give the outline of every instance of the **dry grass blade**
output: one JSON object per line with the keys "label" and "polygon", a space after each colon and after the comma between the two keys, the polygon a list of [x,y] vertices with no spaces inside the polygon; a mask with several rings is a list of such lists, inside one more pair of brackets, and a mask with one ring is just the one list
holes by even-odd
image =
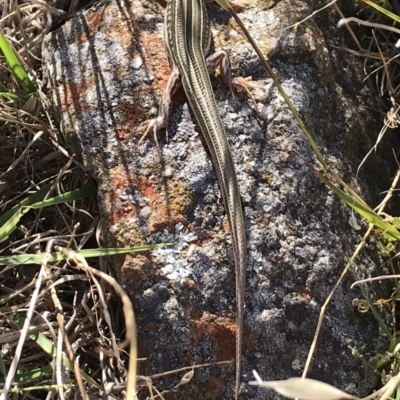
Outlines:
{"label": "dry grass blade", "polygon": [[[155,379],[167,376],[173,374],[190,370],[195,370],[193,369],[208,367],[214,365],[224,365],[233,364],[233,361],[220,361],[220,362],[201,364],[194,365],[192,366],[184,367],[177,369],[160,373],[151,375],[151,376],[145,378],[154,379]],[[143,378],[145,377],[140,377]]]}
{"label": "dry grass blade", "polygon": [[322,399],[327,400],[359,400],[359,398],[348,394],[326,383],[316,380],[304,378],[290,378],[286,380],[276,381],[264,381],[258,380],[255,382],[250,382],[250,384],[270,388],[274,390],[278,393],[286,397],[292,398],[296,398],[304,400],[318,400]]}
{"label": "dry grass blade", "polygon": [[[58,322],[59,328],[59,349],[57,353],[57,359],[59,367],[56,372],[58,377],[57,382],[60,386],[63,384],[61,377],[61,360],[62,348],[61,343],[64,342],[70,362],[73,364],[76,380],[80,390],[80,394],[84,400],[89,400],[78,365],[67,334],[65,330],[63,314],[63,309],[54,286],[50,290],[52,298],[56,312],[56,317]],[[61,398],[65,398],[62,386],[59,389],[58,391]]]}
{"label": "dry grass blade", "polygon": [[126,332],[126,341],[119,347],[124,348],[127,343],[130,343],[129,374],[127,384],[127,399],[134,400],[137,398],[136,386],[137,372],[137,353],[136,332],[135,319],[132,304],[126,293],[121,286],[117,283],[115,279],[108,275],[89,266],[84,258],[78,253],[71,250],[63,249],[59,248],[68,258],[74,261],[78,267],[92,274],[100,277],[112,286],[121,298],[123,305],[123,311],[125,316]]}
{"label": "dry grass blade", "polygon": [[316,15],[326,9],[330,7],[338,1],[339,0],[331,0],[331,1],[319,9],[314,11],[306,17],[300,21],[283,29],[284,30],[291,29],[297,27],[302,24],[309,19],[313,18]]}
{"label": "dry grass blade", "polygon": [[378,29],[382,29],[390,31],[395,33],[400,34],[400,29],[394,28],[394,27],[383,24],[366,21],[360,19],[355,17],[348,17],[350,18],[345,18],[340,20],[338,24],[338,28],[351,22],[354,22],[360,25]]}
{"label": "dry grass blade", "polygon": [[32,295],[30,305],[27,313],[26,318],[22,332],[16,349],[15,354],[8,373],[6,379],[3,390],[0,396],[0,400],[7,400],[7,395],[11,388],[12,383],[15,375],[22,352],[22,348],[24,345],[28,330],[30,322],[33,317],[33,313],[36,306],[36,301],[38,297],[43,277],[45,276],[48,261],[50,258],[50,252],[53,242],[49,241],[46,251],[47,257],[44,261],[42,265],[38,276],[36,282],[34,291]]}

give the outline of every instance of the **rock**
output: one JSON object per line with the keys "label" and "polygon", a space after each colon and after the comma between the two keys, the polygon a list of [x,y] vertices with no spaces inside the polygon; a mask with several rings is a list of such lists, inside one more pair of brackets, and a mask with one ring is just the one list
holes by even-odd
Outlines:
{"label": "rock", "polygon": [[[235,293],[234,264],[228,224],[211,161],[183,95],[178,93],[167,136],[158,135],[159,149],[151,137],[140,145],[138,129],[144,121],[156,115],[160,96],[166,84],[170,71],[162,37],[163,9],[152,1],[119,2],[107,0],[78,15],[47,37],[43,45],[43,68],[49,84],[62,133],[72,149],[80,155],[87,171],[98,182],[103,246],[129,246],[150,243],[174,243],[163,249],[113,260],[113,269],[134,302],[139,332],[140,374],[149,375],[191,365],[233,359],[235,352]],[[335,284],[361,236],[347,223],[352,213],[312,172],[305,161],[319,168],[310,147],[285,103],[250,46],[241,34],[228,13],[212,4],[210,14],[216,48],[230,51],[234,76],[251,76],[265,89],[254,91],[259,115],[245,93],[231,93],[218,79],[212,79],[220,111],[231,146],[242,196],[248,240],[248,264],[243,365],[242,399],[273,399],[277,396],[270,391],[248,386],[254,368],[265,380],[277,380],[300,375],[308,354],[322,305]],[[295,28],[283,29],[312,13],[308,1],[262,2],[241,12],[241,18],[281,79],[282,85],[297,108],[330,166],[355,187],[375,199],[377,194],[366,188],[387,189],[384,168],[355,182],[356,168],[375,140],[378,115],[371,111],[375,106],[368,83],[363,83],[362,63],[341,48],[346,31],[335,30],[336,16],[326,11],[317,21],[310,19]],[[377,323],[367,314],[361,314],[352,307],[352,299],[362,296],[359,290],[349,288],[353,278],[348,276],[338,289],[329,306],[308,376],[326,382],[358,396],[364,396],[376,386],[377,379],[351,352],[364,346],[366,355],[375,354],[384,341],[379,339]],[[197,369],[191,382],[174,393],[174,399],[232,399],[234,383],[234,364]],[[364,252],[357,260],[358,273],[372,274],[376,263]],[[152,382],[161,390],[171,388],[182,378],[183,373]],[[373,178],[380,186],[370,186]]]}

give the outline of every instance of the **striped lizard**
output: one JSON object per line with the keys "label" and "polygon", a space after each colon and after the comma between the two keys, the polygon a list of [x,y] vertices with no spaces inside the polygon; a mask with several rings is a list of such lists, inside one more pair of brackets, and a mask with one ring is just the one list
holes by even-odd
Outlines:
{"label": "striped lizard", "polygon": [[165,11],[164,32],[164,37],[168,54],[172,69],[161,103],[158,117],[145,122],[142,128],[145,132],[140,141],[152,130],[156,134],[161,129],[166,128],[172,107],[172,96],[181,85],[210,151],[228,218],[231,232],[234,254],[236,281],[236,320],[237,324],[236,333],[236,367],[235,400],[239,397],[240,386],[243,331],[245,287],[247,263],[246,238],[240,195],[233,160],[221,118],[218,111],[209,75],[219,66],[224,83],[230,87],[242,88],[248,91],[246,79],[231,78],[230,64],[227,53],[220,51],[208,57],[206,62],[205,56],[209,53],[211,38],[211,31],[204,0],[169,0]]}

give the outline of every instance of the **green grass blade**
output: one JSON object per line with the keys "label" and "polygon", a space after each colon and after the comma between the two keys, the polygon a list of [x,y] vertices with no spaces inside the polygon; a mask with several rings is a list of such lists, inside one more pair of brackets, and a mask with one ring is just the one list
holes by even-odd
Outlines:
{"label": "green grass blade", "polygon": [[[32,332],[27,334],[31,340],[35,341],[37,345],[41,347],[47,354],[53,358],[56,356],[56,348],[52,342],[39,332]],[[83,379],[96,388],[100,390],[102,389],[100,385],[88,375],[80,369],[81,374]],[[13,314],[11,317],[14,322],[15,322],[19,329],[22,329],[25,319],[19,314]],[[73,372],[73,365],[68,358],[64,355],[62,355],[62,362],[63,366]]]}
{"label": "green grass blade", "polygon": [[223,8],[228,11],[232,9],[232,7],[228,1],[229,0],[216,0],[217,3]]}
{"label": "green grass blade", "polygon": [[[43,390],[50,391],[55,390],[59,388],[69,389],[73,386],[71,382],[66,384],[60,385],[55,384],[53,385],[46,385],[27,387],[14,387],[9,390],[9,393],[22,393],[36,391],[45,391]],[[0,393],[3,393],[3,390],[0,390]]]}
{"label": "green grass blade", "polygon": [[[77,252],[84,257],[89,258],[106,256],[119,255],[143,251],[147,251],[172,245],[170,242],[165,244],[157,244],[133,247],[100,249],[84,249]],[[13,265],[36,264],[42,264],[45,258],[45,253],[40,253],[36,254],[27,254],[4,256],[0,256],[0,265]],[[68,258],[68,256],[60,252],[51,252],[52,261],[60,261]]]}
{"label": "green grass blade", "polygon": [[38,202],[43,200],[49,191],[53,183],[51,182],[45,186],[35,193],[23,200],[18,204],[8,211],[1,216],[0,217],[0,242],[4,241],[16,228],[19,221],[24,214],[29,211],[29,207]]}
{"label": "green grass blade", "polygon": [[7,100],[11,100],[13,101],[18,99],[19,97],[19,96],[13,93],[5,91],[2,91],[0,87],[0,97],[1,97]]}
{"label": "green grass blade", "polygon": [[81,199],[87,197],[96,195],[97,189],[95,185],[91,184],[87,184],[80,188],[49,199],[43,200],[52,186],[52,182],[48,184],[37,192],[22,201],[0,217],[0,242],[4,241],[16,228],[22,216],[32,208],[38,209],[41,208],[67,202]]}
{"label": "green grass blade", "polygon": [[316,157],[321,164],[324,170],[330,174],[339,185],[344,187],[348,193],[358,201],[358,203],[365,204],[364,200],[332,170],[330,169],[328,164],[322,155],[311,134],[304,123],[291,100],[283,88],[278,77],[274,72],[268,62],[248,31],[235,11],[230,7],[230,11],[236,22],[255,51],[264,67],[276,86],[279,92],[282,96],[307,140]]}
{"label": "green grass blade", "polygon": [[73,201],[85,198],[86,197],[95,196],[97,193],[97,187],[92,184],[85,184],[82,188],[67,192],[58,196],[34,203],[31,207],[37,209],[45,207]]}
{"label": "green grass blade", "polygon": [[362,0],[363,3],[368,5],[376,11],[376,12],[386,16],[387,17],[398,23],[400,23],[400,17],[397,15],[375,3],[369,0]]}
{"label": "green grass blade", "polygon": [[400,241],[400,232],[392,225],[385,221],[377,214],[370,207],[364,203],[359,202],[358,200],[349,195],[338,188],[332,183],[322,174],[314,168],[310,167],[315,174],[336,194],[346,203],[358,213],[362,217],[380,229],[389,240],[394,241]]}
{"label": "green grass blade", "polygon": [[87,249],[80,250],[79,253],[86,258],[91,258],[96,257],[116,255],[120,255],[132,252],[148,251],[173,245],[173,243],[167,243],[163,244],[154,244],[134,247],[114,248]]}
{"label": "green grass blade", "polygon": [[38,379],[47,374],[52,373],[53,369],[51,365],[43,367],[34,369],[29,371],[25,371],[21,373],[15,375],[13,379],[13,382],[20,383],[22,384],[31,382]]}
{"label": "green grass blade", "polygon": [[18,57],[16,56],[12,47],[2,32],[0,32],[0,48],[3,53],[12,72],[18,81],[25,93],[32,94],[36,92],[36,88],[26,72],[19,61]]}
{"label": "green grass blade", "polygon": [[4,378],[5,376],[6,378],[7,373],[5,365],[4,360],[1,354],[0,355],[0,371]]}

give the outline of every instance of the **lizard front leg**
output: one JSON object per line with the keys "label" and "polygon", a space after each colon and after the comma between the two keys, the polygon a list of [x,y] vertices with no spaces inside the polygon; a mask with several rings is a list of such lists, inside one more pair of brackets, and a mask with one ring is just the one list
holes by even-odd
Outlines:
{"label": "lizard front leg", "polygon": [[160,104],[159,112],[157,117],[146,121],[143,124],[139,129],[139,131],[145,131],[138,142],[140,145],[152,129],[156,139],[157,132],[164,128],[168,135],[167,127],[172,108],[172,96],[174,95],[181,85],[180,75],[178,69],[174,67],[170,76],[168,80],[167,85],[163,94]]}

